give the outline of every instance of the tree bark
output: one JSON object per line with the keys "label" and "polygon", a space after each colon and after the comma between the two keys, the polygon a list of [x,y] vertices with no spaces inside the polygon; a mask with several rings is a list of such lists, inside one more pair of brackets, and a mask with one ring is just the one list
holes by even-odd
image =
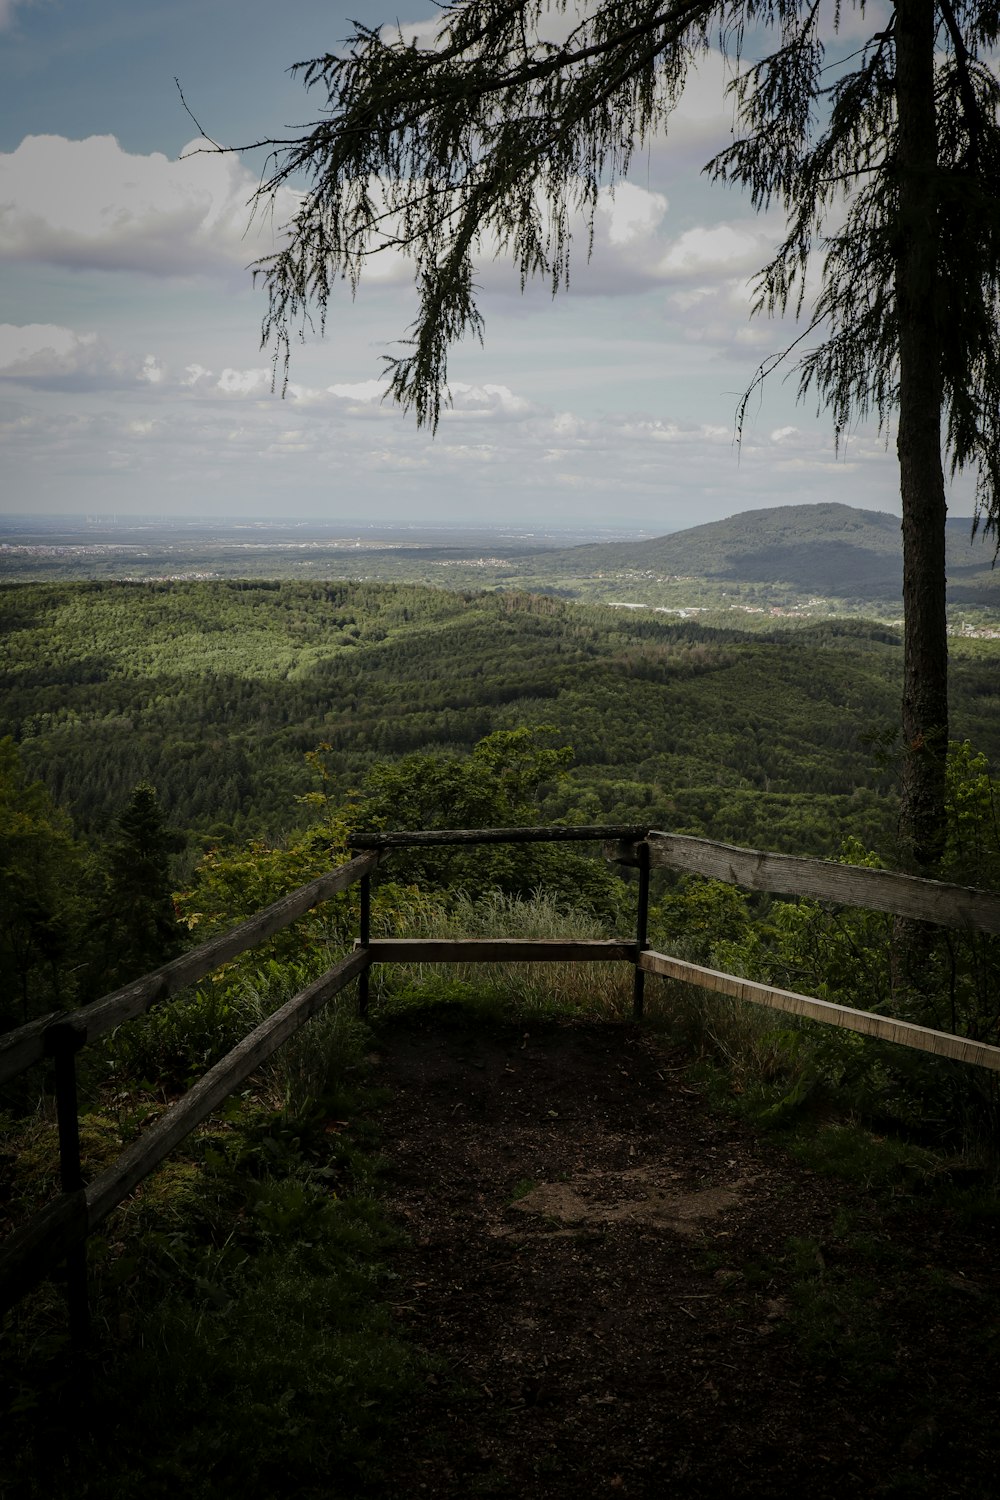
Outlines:
{"label": "tree bark", "polygon": [[945,842],[945,761],[948,733],[945,537],[946,502],[941,452],[942,405],[943,399],[938,293],[938,242],[937,129],[934,90],[934,50],[936,15],[934,0],[902,0],[895,10],[896,90],[899,129],[897,238],[895,281],[900,370],[898,453],[902,499],[904,638],[904,682],[902,706],[903,756],[899,830],[902,861],[925,872],[939,861]]}

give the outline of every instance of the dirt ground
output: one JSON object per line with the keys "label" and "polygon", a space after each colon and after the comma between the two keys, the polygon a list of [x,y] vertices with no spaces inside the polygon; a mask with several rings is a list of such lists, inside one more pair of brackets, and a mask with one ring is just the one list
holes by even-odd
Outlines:
{"label": "dirt ground", "polygon": [[408,1497],[697,1497],[992,1496],[1000,1494],[998,1400],[1000,1275],[988,1232],[912,1198],[878,1206],[865,1191],[797,1166],[775,1139],[711,1111],[676,1057],[629,1026],[556,1023],[495,1024],[427,1013],[386,1023],[378,1033],[374,1075],[390,1101],[379,1111],[390,1209],[408,1236],[394,1260],[393,1312],[408,1337],[438,1358],[376,1492],[392,1500]]}

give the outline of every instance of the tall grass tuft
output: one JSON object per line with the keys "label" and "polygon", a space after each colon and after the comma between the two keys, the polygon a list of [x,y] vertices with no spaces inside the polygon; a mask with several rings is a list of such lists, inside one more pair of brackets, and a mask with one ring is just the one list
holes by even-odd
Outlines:
{"label": "tall grass tuft", "polygon": [[[511,1010],[519,1014],[552,1014],[560,1012],[580,1017],[623,1019],[631,1012],[632,966],[609,963],[462,963],[379,966],[373,973],[372,999],[386,1012],[433,1000],[450,998],[491,1010]],[[615,936],[592,914],[566,903],[550,892],[538,890],[529,899],[496,891],[474,898],[462,892],[437,907],[423,906],[397,916],[392,929],[393,936],[447,938],[600,939]]]}

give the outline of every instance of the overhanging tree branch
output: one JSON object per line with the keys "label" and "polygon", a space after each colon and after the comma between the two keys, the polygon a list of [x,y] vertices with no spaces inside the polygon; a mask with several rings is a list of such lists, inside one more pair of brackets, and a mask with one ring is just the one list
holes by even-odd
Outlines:
{"label": "overhanging tree branch", "polygon": [[[908,590],[907,674],[928,690],[907,722],[910,746],[938,744],[946,727],[947,654],[943,610],[943,450],[953,472],[971,467],[977,475],[976,521],[1000,539],[1000,84],[988,63],[1000,40],[1000,7],[967,0],[900,0],[888,25],[847,58],[829,58],[817,0],[594,0],[559,43],[541,35],[550,0],[455,0],[443,8],[436,45],[423,49],[358,26],[349,51],[297,65],[306,86],[325,92],[324,116],[296,141],[264,143],[276,154],[258,202],[303,179],[305,188],[284,248],[255,267],[270,297],[263,335],[287,373],[291,329],[317,309],[321,328],[337,281],[356,289],[367,260],[388,246],[411,256],[419,305],[404,354],[389,358],[391,395],[434,429],[447,396],[447,354],[460,338],[484,336],[474,274],[483,253],[510,254],[523,280],[543,275],[555,291],[568,284],[574,215],[582,213],[591,245],[599,191],[626,175],[634,151],[667,126],[692,66],[716,42],[738,69],[732,92],[739,137],[706,168],[712,177],[747,189],[755,206],[782,205],[786,235],[756,281],[754,311],[807,317],[806,334],[757,370],[737,417],[766,374],[821,328],[821,342],[798,355],[799,391],[830,411],[838,437],[857,417],[899,418],[905,569],[924,580]],[[908,764],[901,824],[904,845],[918,860],[933,859],[944,815],[937,770],[919,747]],[[741,65],[750,37],[759,60]]]}

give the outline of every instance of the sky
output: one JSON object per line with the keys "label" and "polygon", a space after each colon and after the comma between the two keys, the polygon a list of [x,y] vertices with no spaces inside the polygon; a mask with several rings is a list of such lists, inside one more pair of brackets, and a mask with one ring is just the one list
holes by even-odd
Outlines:
{"label": "sky", "polygon": [[[270,353],[259,344],[266,299],[246,268],[275,245],[291,196],[251,224],[248,205],[263,166],[263,152],[221,155],[196,151],[201,131],[184,108],[175,80],[204,132],[228,146],[280,135],[317,117],[321,103],[287,73],[291,63],[335,49],[353,30],[348,16],[369,25],[422,23],[434,8],[425,0],[302,0],[143,0],[0,0],[0,510],[9,514],[106,514],[281,518],[609,527],[659,534],[763,506],[834,500],[899,513],[893,437],[859,425],[836,452],[829,417],[795,401],[794,383],[774,376],[753,405],[740,449],[735,442],[735,407],[761,360],[789,342],[789,327],[749,317],[752,279],[778,238],[780,217],[756,214],[745,196],[708,182],[699,169],[732,138],[724,62],[711,55],[691,82],[669,131],[598,206],[593,257],[577,256],[568,293],[532,285],[523,296],[509,264],[487,260],[480,268],[485,344],[463,343],[449,359],[453,401],[434,438],[382,399],[381,360],[404,336],[416,306],[408,264],[397,259],[331,303],[326,335],[293,347],[290,390],[273,390]],[[951,509],[971,513],[971,494],[956,490]],[[877,28],[881,0],[868,7],[865,35]]]}

